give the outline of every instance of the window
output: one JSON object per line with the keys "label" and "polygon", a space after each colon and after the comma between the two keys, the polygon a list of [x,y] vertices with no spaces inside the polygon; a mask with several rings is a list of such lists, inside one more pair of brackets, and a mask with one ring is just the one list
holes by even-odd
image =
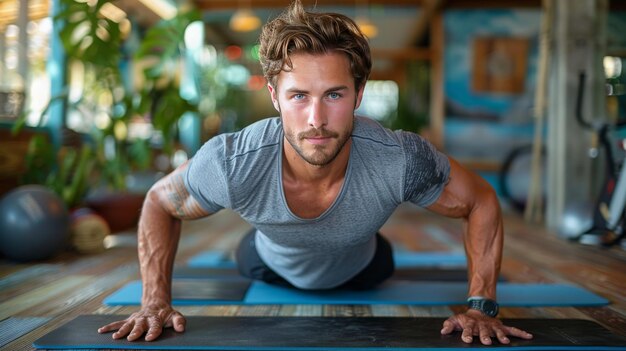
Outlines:
{"label": "window", "polygon": [[[25,25],[26,39],[20,39],[20,28],[18,24],[18,18],[19,4],[17,0],[7,0],[0,2],[0,120],[7,121],[14,121],[22,110],[28,113],[27,124],[35,125],[39,122],[39,118],[50,97],[50,86],[46,68],[46,64],[49,53],[49,40],[52,29],[52,19],[48,17],[49,1],[45,0],[29,0],[28,21]],[[28,62],[26,67],[20,67],[20,53],[25,50]]]}
{"label": "window", "polygon": [[366,116],[370,118],[382,121],[386,120],[390,115],[396,112],[398,106],[399,90],[397,83],[393,81],[380,81],[372,80],[367,82],[360,107],[357,109],[356,114]]}

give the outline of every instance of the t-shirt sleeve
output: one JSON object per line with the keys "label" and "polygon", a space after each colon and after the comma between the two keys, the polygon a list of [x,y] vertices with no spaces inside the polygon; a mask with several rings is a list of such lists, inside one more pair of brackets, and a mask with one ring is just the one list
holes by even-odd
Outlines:
{"label": "t-shirt sleeve", "polygon": [[448,179],[450,171],[450,163],[448,157],[439,151],[430,143],[417,134],[408,132],[399,132],[404,146],[406,161],[406,165],[404,185],[404,200],[409,201],[419,206],[426,207],[434,203],[439,197],[443,191]]}
{"label": "t-shirt sleeve", "polygon": [[202,206],[206,210],[211,213],[215,213],[224,208],[230,208],[230,203],[228,185],[226,181],[226,170],[224,154],[224,141],[222,136],[216,136],[205,143],[197,152],[189,162],[189,165],[184,175],[185,186],[187,190]]}

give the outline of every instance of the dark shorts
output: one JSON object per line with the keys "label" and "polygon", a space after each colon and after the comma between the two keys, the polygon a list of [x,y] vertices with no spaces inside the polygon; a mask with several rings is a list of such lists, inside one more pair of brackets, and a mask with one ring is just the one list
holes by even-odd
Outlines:
{"label": "dark shorts", "polygon": [[[381,283],[392,275],[394,271],[394,264],[391,245],[380,233],[376,233],[377,246],[375,255],[367,266],[355,276],[337,288],[346,289],[361,290],[370,289]],[[239,271],[243,276],[256,280],[260,280],[268,283],[286,286],[293,287],[289,282],[275,272],[265,264],[259,256],[255,244],[255,237],[256,229],[253,229],[242,239],[236,252],[236,258]]]}

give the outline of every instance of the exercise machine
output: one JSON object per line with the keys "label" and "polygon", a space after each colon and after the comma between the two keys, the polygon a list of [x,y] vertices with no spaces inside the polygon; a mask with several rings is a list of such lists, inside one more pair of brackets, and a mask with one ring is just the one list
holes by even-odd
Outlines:
{"label": "exercise machine", "polygon": [[604,121],[598,122],[589,122],[583,118],[582,106],[585,84],[585,73],[581,72],[579,78],[576,111],[576,119],[580,126],[596,134],[600,148],[593,147],[590,151],[590,156],[594,158],[599,156],[599,148],[603,150],[606,165],[603,185],[595,203],[593,217],[591,226],[570,239],[583,243],[589,242],[590,236],[600,240],[591,240],[605,246],[619,245],[626,235],[626,169],[624,165],[626,157],[626,138],[612,140],[611,135],[626,125],[626,119],[622,119],[612,123]]}

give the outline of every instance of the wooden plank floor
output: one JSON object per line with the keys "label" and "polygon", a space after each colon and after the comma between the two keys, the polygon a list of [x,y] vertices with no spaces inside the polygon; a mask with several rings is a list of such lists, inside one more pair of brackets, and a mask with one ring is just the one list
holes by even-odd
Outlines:
{"label": "wooden plank floor", "polygon": [[[137,261],[135,231],[130,231],[110,236],[107,240],[109,247],[103,254],[83,255],[67,252],[52,260],[33,264],[16,264],[0,260],[0,321],[10,317],[50,317],[51,321],[5,346],[6,350],[31,350],[33,341],[43,335],[80,314],[131,314],[138,307],[107,307],[102,304],[103,299],[129,281],[139,279]],[[616,333],[626,337],[626,251],[620,248],[607,249],[570,243],[541,227],[528,225],[517,216],[507,215],[505,219],[505,248],[502,273],[510,282],[552,282],[577,284],[610,300],[610,306],[589,308],[577,307],[542,308],[501,308],[501,318],[578,318],[594,320]],[[421,316],[445,317],[463,310],[464,306],[422,307],[398,305],[351,306],[270,305],[266,306],[187,306],[179,309],[184,315],[229,316]],[[396,245],[418,251],[438,251],[462,248],[462,225],[460,221],[447,219],[410,206],[400,207],[380,231]],[[223,211],[209,218],[185,223],[176,262],[181,266],[192,256],[208,248],[232,249],[250,226],[232,212]]]}

